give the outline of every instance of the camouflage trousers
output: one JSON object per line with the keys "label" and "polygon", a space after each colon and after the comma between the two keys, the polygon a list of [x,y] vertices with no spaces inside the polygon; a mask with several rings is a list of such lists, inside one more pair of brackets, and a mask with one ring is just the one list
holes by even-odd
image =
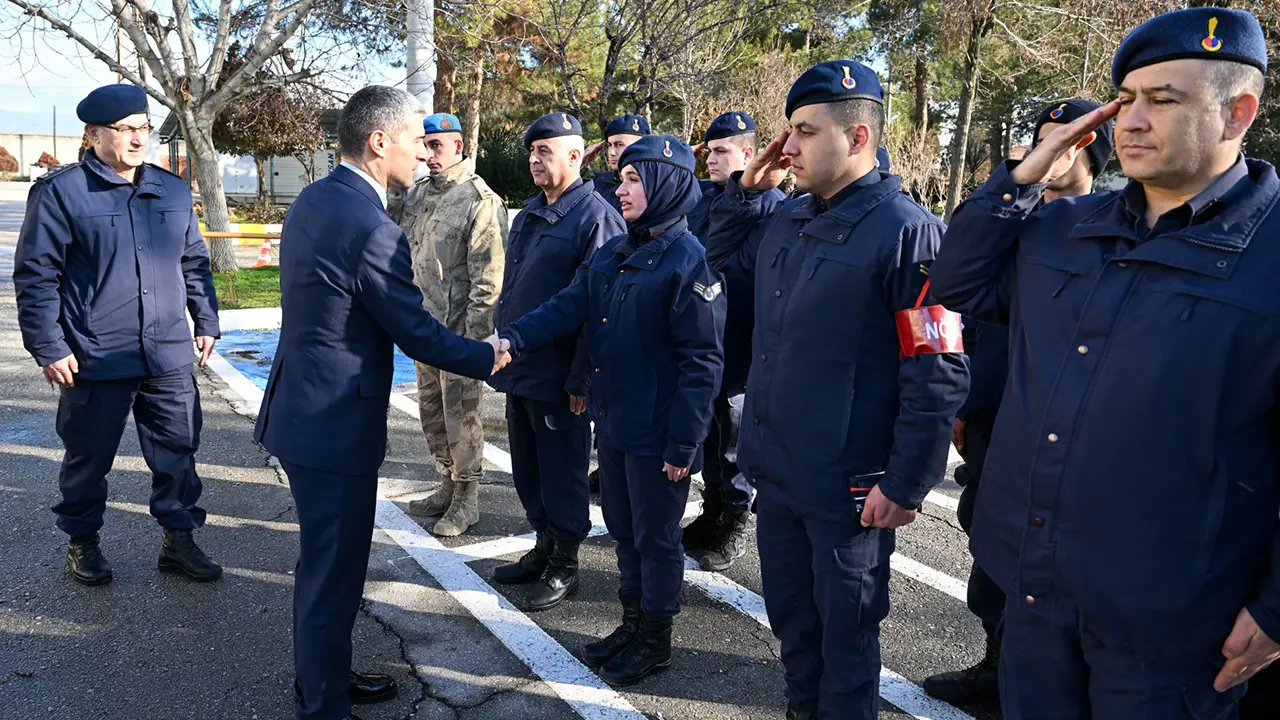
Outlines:
{"label": "camouflage trousers", "polygon": [[421,423],[429,446],[436,460],[438,473],[442,479],[449,478],[460,482],[481,481],[484,440],[481,413],[481,400],[484,383],[479,380],[457,376],[420,363],[415,363],[417,372]]}

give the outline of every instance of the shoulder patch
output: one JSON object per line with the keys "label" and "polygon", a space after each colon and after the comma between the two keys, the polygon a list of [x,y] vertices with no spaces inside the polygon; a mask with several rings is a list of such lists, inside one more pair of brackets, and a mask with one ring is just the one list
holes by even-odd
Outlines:
{"label": "shoulder patch", "polygon": [[722,284],[718,281],[708,286],[696,281],[693,285],[694,292],[702,299],[707,302],[713,302],[722,292]]}
{"label": "shoulder patch", "polygon": [[72,170],[81,166],[83,163],[78,162],[72,163],[60,167],[39,177],[35,182],[40,183],[46,183],[51,181],[55,178]]}

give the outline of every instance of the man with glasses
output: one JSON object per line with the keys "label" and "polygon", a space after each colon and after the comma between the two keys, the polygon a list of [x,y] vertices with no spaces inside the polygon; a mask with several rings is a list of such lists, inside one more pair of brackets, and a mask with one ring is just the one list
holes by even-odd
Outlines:
{"label": "man with glasses", "polygon": [[143,455],[152,473],[150,511],[164,530],[158,568],[200,581],[217,580],[223,570],[195,545],[191,532],[204,524],[205,511],[197,506],[202,487],[194,465],[203,418],[193,371],[193,333],[187,322],[188,312],[194,322],[194,343],[203,367],[219,334],[217,304],[208,258],[187,184],[181,178],[144,160],[151,131],[144,89],[123,83],[94,89],[76,108],[92,146],[82,161],[44,175],[31,188],[16,252],[14,278],[22,339],[48,381],[61,389],[55,427],[66,448],[59,478],[61,501],[53,507],[59,528],[70,536],[66,565],[72,579],[87,586],[110,583],[113,571],[98,545],[108,490],[106,481],[131,411],[134,418]]}

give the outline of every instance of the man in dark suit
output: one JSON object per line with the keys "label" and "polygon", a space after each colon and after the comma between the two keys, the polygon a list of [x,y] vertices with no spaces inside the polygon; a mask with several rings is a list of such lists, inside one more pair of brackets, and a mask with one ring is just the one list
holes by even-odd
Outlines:
{"label": "man in dark suit", "polygon": [[342,164],[327,177],[305,188],[287,214],[281,238],[282,328],[254,437],[279,459],[289,478],[299,519],[300,555],[295,576],[294,637],[298,720],[351,719],[350,702],[377,702],[396,694],[391,678],[351,673],[351,632],[362,594],[374,522],[379,467],[385,457],[386,422],[393,371],[393,343],[417,361],[460,375],[483,379],[510,360],[494,337],[489,343],[457,337],[423,309],[422,295],[414,283],[406,235],[386,213],[387,186],[402,190],[412,186],[414,169],[425,157],[422,105],[401,89],[372,86],[355,93],[344,108],[338,128]]}

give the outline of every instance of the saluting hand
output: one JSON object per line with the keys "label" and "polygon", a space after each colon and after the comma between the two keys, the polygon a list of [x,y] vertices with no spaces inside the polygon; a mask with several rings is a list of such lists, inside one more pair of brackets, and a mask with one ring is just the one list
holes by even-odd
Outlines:
{"label": "saluting hand", "polygon": [[1019,185],[1028,185],[1048,182],[1068,171],[1079,153],[1096,139],[1095,130],[1108,120],[1116,116],[1120,107],[1120,100],[1114,100],[1075,120],[1056,129],[1025,156],[1020,163],[1011,173],[1012,180]]}
{"label": "saluting hand", "polygon": [[69,355],[44,367],[42,371],[45,378],[49,383],[69,387],[74,387],[74,375],[78,373],[78,362],[74,355]]}
{"label": "saluting hand", "polygon": [[692,152],[695,157],[700,157],[705,152],[706,148],[706,143],[702,142],[694,145],[690,148]]}
{"label": "saluting hand", "polygon": [[862,526],[868,528],[893,529],[907,525],[916,519],[918,511],[905,509],[892,500],[883,495],[880,489],[877,485],[871,490],[865,503],[860,522]]}
{"label": "saluting hand", "polygon": [[1247,609],[1242,609],[1229,636],[1222,647],[1222,653],[1227,661],[1214,680],[1214,689],[1220,693],[1244,682],[1273,662],[1280,660],[1280,643],[1268,637],[1259,627]]}
{"label": "saluting hand", "polygon": [[585,167],[595,160],[599,156],[605,145],[604,140],[593,144],[586,149],[582,158],[581,165]]}
{"label": "saluting hand", "polygon": [[778,187],[785,178],[793,160],[782,152],[791,132],[785,129],[763,150],[754,157],[742,173],[739,182],[743,189],[752,190],[766,190]]}
{"label": "saluting hand", "polygon": [[689,473],[689,468],[686,467],[682,468],[674,466],[669,463],[664,462],[663,470],[670,482],[677,482],[686,477]]}

